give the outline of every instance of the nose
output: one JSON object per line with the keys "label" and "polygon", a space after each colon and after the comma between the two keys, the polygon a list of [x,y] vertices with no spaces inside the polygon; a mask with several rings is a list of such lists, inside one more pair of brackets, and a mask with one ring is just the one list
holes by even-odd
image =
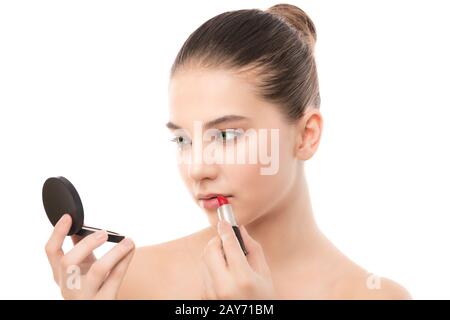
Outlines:
{"label": "nose", "polygon": [[212,164],[196,163],[191,163],[189,166],[188,170],[188,174],[190,178],[196,181],[201,181],[206,179],[210,180],[214,180],[217,176],[217,174],[216,165]]}
{"label": "nose", "polygon": [[203,143],[193,143],[192,146],[191,160],[188,166],[188,176],[195,181],[201,181],[206,179],[209,180],[213,180],[217,178],[218,173],[219,169],[217,163],[212,163],[203,157]]}

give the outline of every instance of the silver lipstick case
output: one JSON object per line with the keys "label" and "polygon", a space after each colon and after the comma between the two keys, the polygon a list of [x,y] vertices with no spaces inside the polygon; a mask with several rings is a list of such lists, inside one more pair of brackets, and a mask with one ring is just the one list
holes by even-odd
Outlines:
{"label": "silver lipstick case", "polygon": [[230,204],[225,204],[219,207],[218,206],[217,212],[219,219],[220,220],[224,220],[228,222],[232,227],[237,239],[244,254],[245,255],[249,254],[245,247],[244,242],[242,237],[237,223],[231,206]]}
{"label": "silver lipstick case", "polygon": [[217,212],[220,220],[224,220],[231,224],[233,226],[238,226],[238,225],[235,219],[234,213],[230,204],[225,204],[221,206],[217,209]]}

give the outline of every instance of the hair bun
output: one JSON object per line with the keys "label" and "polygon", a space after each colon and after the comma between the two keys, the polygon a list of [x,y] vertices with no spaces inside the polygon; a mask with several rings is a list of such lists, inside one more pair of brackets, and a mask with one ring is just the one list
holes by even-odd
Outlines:
{"label": "hair bun", "polygon": [[285,22],[295,29],[301,34],[307,37],[308,41],[312,48],[313,48],[317,39],[316,30],[315,25],[306,13],[301,9],[296,6],[289,4],[278,4],[273,6],[266,10],[266,12],[276,15],[280,18]]}

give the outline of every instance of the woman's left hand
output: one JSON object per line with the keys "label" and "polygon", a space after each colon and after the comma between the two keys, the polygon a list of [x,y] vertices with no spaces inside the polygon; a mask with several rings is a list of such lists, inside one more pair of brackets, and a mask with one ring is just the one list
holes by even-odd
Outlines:
{"label": "woman's left hand", "polygon": [[204,287],[203,299],[275,299],[275,293],[271,277],[271,273],[266,261],[261,245],[248,235],[246,228],[242,226],[239,227],[246,248],[249,253],[245,256],[231,226],[228,222],[221,220],[218,224],[218,229],[219,235],[210,240],[204,250],[203,257],[205,269],[203,273]]}

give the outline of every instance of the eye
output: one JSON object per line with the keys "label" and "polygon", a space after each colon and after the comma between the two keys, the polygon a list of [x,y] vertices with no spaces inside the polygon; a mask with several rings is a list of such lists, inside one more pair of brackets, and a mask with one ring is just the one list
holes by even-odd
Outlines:
{"label": "eye", "polygon": [[188,137],[184,136],[176,136],[172,138],[169,140],[176,143],[178,147],[182,148],[186,146],[191,144],[191,140]]}
{"label": "eye", "polygon": [[217,132],[216,139],[218,142],[222,142],[224,143],[228,141],[235,140],[241,136],[242,134],[242,129],[227,129],[223,130],[220,130]]}

